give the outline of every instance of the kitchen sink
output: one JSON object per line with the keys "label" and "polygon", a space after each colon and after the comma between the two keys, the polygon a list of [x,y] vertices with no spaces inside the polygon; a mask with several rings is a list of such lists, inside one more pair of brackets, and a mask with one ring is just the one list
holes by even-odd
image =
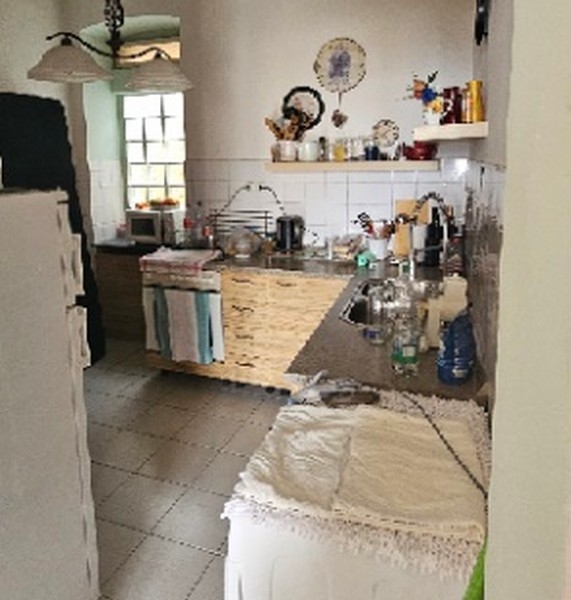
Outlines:
{"label": "kitchen sink", "polygon": [[[351,324],[363,327],[367,324],[368,308],[368,297],[369,291],[372,285],[390,284],[401,284],[400,280],[392,278],[388,278],[383,280],[374,280],[368,279],[359,283],[353,292],[349,300],[339,315],[341,319]],[[417,279],[406,282],[412,290],[413,301],[419,302],[426,301],[428,298],[435,297],[440,293],[440,282],[436,280]]]}

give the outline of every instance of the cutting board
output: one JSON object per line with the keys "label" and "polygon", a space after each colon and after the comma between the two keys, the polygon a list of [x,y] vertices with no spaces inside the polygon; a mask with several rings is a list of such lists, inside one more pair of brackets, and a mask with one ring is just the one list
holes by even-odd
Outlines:
{"label": "cutting board", "polygon": [[[396,257],[404,257],[408,256],[410,249],[410,224],[397,224],[395,230],[393,242],[393,252]],[[403,199],[395,201],[395,216],[402,214],[409,216],[414,215],[414,210],[417,200],[413,199]],[[417,224],[429,224],[429,203],[425,202],[417,214]]]}

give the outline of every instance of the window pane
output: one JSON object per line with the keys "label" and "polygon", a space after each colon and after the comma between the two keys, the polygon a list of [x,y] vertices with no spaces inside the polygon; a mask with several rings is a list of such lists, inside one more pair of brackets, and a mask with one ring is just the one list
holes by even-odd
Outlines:
{"label": "window pane", "polygon": [[150,187],[149,190],[148,197],[149,195],[149,200],[162,200],[166,198],[166,189],[163,187]]}
{"label": "window pane", "polygon": [[138,185],[140,186],[147,185],[148,181],[148,165],[130,165],[128,173],[128,185]]}
{"label": "window pane", "polygon": [[182,93],[160,95],[156,94],[148,95],[124,96],[125,144],[127,164],[127,194],[129,205],[172,197],[185,204],[185,186],[184,167],[185,153],[184,110],[184,97]]}
{"label": "window pane", "polygon": [[170,141],[165,144],[165,150],[167,158],[166,162],[177,163],[184,163],[185,157],[185,145],[184,141]]}
{"label": "window pane", "polygon": [[128,192],[128,200],[129,206],[134,207],[138,203],[143,203],[147,201],[148,197],[147,188],[143,187],[129,187]]}
{"label": "window pane", "polygon": [[185,187],[168,187],[167,192],[169,197],[179,201],[181,206],[184,207],[186,201],[185,198]]}
{"label": "window pane", "polygon": [[148,140],[154,140],[161,141],[163,138],[163,132],[162,123],[160,118],[146,118],[145,121],[145,135]]}
{"label": "window pane", "polygon": [[138,96],[124,96],[124,116],[127,118],[132,117],[159,116],[161,108],[160,95],[142,95]]}
{"label": "window pane", "polygon": [[149,179],[148,181],[149,185],[155,185],[160,186],[164,185],[165,181],[165,165],[150,165],[149,168]]}
{"label": "window pane", "polygon": [[184,173],[184,168],[182,164],[178,164],[174,165],[167,165],[167,181],[169,186],[184,186],[185,182]]}
{"label": "window pane", "polygon": [[145,163],[144,146],[142,143],[126,143],[127,159],[127,163]]}
{"label": "window pane", "polygon": [[162,143],[156,143],[154,142],[147,145],[147,158],[150,163],[161,163],[168,162],[166,158],[165,148]]}
{"label": "window pane", "polygon": [[143,139],[143,123],[142,119],[126,119],[125,122],[125,136],[126,140],[131,141],[138,141]]}
{"label": "window pane", "polygon": [[175,93],[173,94],[167,94],[163,96],[163,104],[164,114],[167,116],[174,116],[183,119],[184,102],[184,98],[183,93]]}
{"label": "window pane", "polygon": [[165,119],[165,140],[184,140],[184,122],[182,118],[169,117]]}

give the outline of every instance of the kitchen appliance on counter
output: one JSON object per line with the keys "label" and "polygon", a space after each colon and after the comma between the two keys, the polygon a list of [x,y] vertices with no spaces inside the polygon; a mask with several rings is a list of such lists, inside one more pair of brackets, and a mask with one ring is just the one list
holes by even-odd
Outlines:
{"label": "kitchen appliance on counter", "polygon": [[163,209],[130,209],[126,210],[126,237],[134,242],[174,246],[183,243],[184,239],[184,222],[185,210],[180,208],[167,210]]}
{"label": "kitchen appliance on counter", "polygon": [[303,242],[304,222],[302,217],[297,215],[282,215],[276,219],[276,249],[282,251],[288,252],[303,249]]}

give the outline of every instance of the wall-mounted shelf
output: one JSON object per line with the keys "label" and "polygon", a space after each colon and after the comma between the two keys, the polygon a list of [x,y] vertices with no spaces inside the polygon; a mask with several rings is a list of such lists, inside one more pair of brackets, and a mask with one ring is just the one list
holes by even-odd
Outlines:
{"label": "wall-mounted shelf", "polygon": [[276,173],[330,172],[380,172],[403,171],[437,171],[439,168],[439,160],[420,160],[416,161],[410,160],[399,160],[397,161],[351,161],[306,162],[301,161],[283,162],[269,162],[265,164],[266,171]]}
{"label": "wall-mounted shelf", "polygon": [[485,138],[488,136],[488,122],[479,122],[477,123],[468,123],[427,126],[418,127],[413,129],[413,139],[416,141],[424,141],[428,142],[435,141],[447,141],[468,139]]}

